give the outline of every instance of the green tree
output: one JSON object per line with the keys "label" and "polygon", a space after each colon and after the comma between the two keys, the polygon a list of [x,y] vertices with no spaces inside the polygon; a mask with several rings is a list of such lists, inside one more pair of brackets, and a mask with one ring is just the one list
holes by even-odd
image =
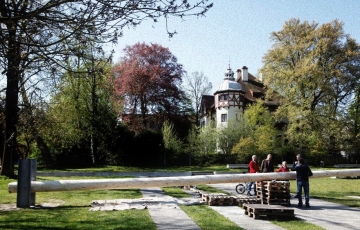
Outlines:
{"label": "green tree", "polygon": [[200,151],[199,150],[199,128],[195,125],[194,124],[189,132],[186,141],[187,139],[186,147],[186,151],[188,155],[189,159],[189,165],[192,165],[192,157],[193,157],[198,155]]}
{"label": "green tree", "polygon": [[[66,43],[76,40],[86,44],[91,38],[95,43],[114,42],[121,36],[123,28],[127,26],[136,26],[146,19],[150,19],[155,22],[162,17],[176,16],[182,18],[189,15],[202,15],[211,8],[213,4],[206,4],[207,0],[198,1],[191,5],[186,1],[166,1],[156,0],[150,2],[146,0],[132,1],[119,1],[97,0],[92,1],[74,0],[56,0],[50,1],[35,0],[31,1],[2,1],[0,13],[0,60],[0,71],[6,75],[6,87],[5,126],[5,137],[4,148],[0,148],[2,161],[1,175],[14,176],[13,157],[16,153],[16,146],[18,118],[19,92],[20,78],[23,73],[34,72],[43,72],[47,71],[50,75],[35,74],[30,76],[38,82],[58,72],[64,72],[64,62],[70,56],[74,55],[73,51]],[[169,37],[175,33],[169,31]]]}
{"label": "green tree", "polygon": [[275,149],[280,147],[276,145],[276,138],[279,132],[275,127],[275,121],[273,116],[268,109],[264,106],[262,101],[260,100],[255,104],[249,105],[244,114],[244,118],[241,131],[241,136],[236,144],[232,148],[231,153],[239,155],[239,161],[246,161],[250,159],[253,154],[257,155],[259,159],[264,158],[267,154],[274,153]]}
{"label": "green tree", "polygon": [[345,114],[344,125],[344,126],[347,132],[343,132],[344,141],[343,144],[343,148],[342,148],[347,154],[354,155],[350,157],[354,159],[355,157],[354,162],[360,162],[360,90],[359,85],[357,85],[353,100],[349,107],[349,111]]}
{"label": "green tree", "polygon": [[184,153],[183,148],[184,144],[183,143],[177,136],[174,129],[174,125],[170,122],[166,120],[163,124],[162,128],[162,132],[164,147],[165,154],[164,155],[164,165],[168,164],[167,163],[166,160],[167,156],[171,156],[174,158],[178,156],[182,153]]}
{"label": "green tree", "polygon": [[112,79],[109,79],[111,69],[111,65],[103,61],[90,61],[84,63],[84,65],[77,69],[77,73],[69,72],[64,75],[58,87],[58,92],[51,99],[52,106],[49,109],[49,115],[55,122],[48,126],[52,131],[47,134],[52,140],[52,146],[63,150],[73,148],[82,149],[86,149],[88,157],[94,165],[97,161],[103,162],[106,158],[109,148],[109,142],[108,138],[115,129],[117,115],[119,111],[118,105],[113,99],[113,88]]}
{"label": "green tree", "polygon": [[208,125],[204,127],[199,130],[198,139],[199,137],[198,143],[199,149],[198,147],[198,152],[200,156],[214,154],[216,153],[216,147],[218,131],[215,127],[215,125],[213,121]]}
{"label": "green tree", "polygon": [[238,155],[238,159],[241,163],[242,162],[248,163],[251,159],[252,155],[259,155],[258,148],[256,144],[256,140],[253,137],[249,136],[251,137],[241,138],[237,144],[235,144],[232,150],[232,154],[236,154]]}
{"label": "green tree", "polygon": [[316,23],[302,22],[296,19],[292,19],[286,22],[282,30],[272,33],[271,37],[275,44],[272,49],[267,52],[263,59],[264,65],[261,70],[265,84],[270,88],[266,97],[273,97],[275,93],[281,96],[280,100],[281,104],[276,113],[277,121],[284,117],[289,120],[287,132],[287,138],[293,143],[297,144],[302,151],[308,151],[310,136],[319,138],[318,143],[324,143],[329,152],[334,152],[337,148],[343,128],[340,118],[353,94],[356,84],[359,80],[360,74],[358,70],[360,53],[360,47],[350,36],[344,33],[342,23],[336,20],[322,25]]}
{"label": "green tree", "polygon": [[217,148],[224,154],[231,154],[231,151],[233,147],[239,140],[242,134],[242,122],[240,122],[236,120],[229,120],[226,126],[220,128],[217,133]]}

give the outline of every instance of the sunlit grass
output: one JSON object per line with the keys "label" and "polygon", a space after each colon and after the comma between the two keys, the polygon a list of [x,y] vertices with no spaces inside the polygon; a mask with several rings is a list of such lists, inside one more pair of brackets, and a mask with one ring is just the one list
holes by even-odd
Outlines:
{"label": "sunlit grass", "polygon": [[233,230],[231,229],[238,230],[243,229],[236,224],[231,221],[230,221],[222,215],[210,208],[206,205],[197,205],[187,206],[181,205],[181,209],[184,210],[185,213],[192,218],[195,223],[203,230],[210,230],[217,229],[226,230],[226,229]]}
{"label": "sunlit grass", "polygon": [[271,221],[272,223],[277,225],[286,229],[297,230],[321,230],[325,229],[321,227],[302,220],[300,220],[296,218],[297,219],[291,220],[281,221],[277,220],[273,220]]}
{"label": "sunlit grass", "polygon": [[[22,209],[14,211],[0,211],[0,229],[140,229],[157,229],[147,210],[104,211],[93,212],[89,211],[93,200],[127,199],[133,199],[143,197],[139,189],[130,189],[128,190],[108,190],[86,191],[50,192],[40,192],[36,193],[36,203],[40,204],[49,203],[60,205],[54,208],[48,208]],[[7,189],[8,183],[16,181],[2,176],[0,178],[0,195],[1,199],[0,204],[12,204],[16,203],[16,193],[8,193]],[[38,178],[41,179],[54,179],[52,178]]]}
{"label": "sunlit grass", "polygon": [[181,188],[177,187],[163,187],[162,189],[167,195],[177,198],[186,198],[191,197],[191,195],[183,191]]}
{"label": "sunlit grass", "polygon": [[92,212],[88,211],[89,207],[69,206],[59,207],[52,209],[24,209],[16,211],[0,211],[0,229],[136,229],[140,230],[145,229],[157,229],[151,218],[147,210],[136,210],[114,211],[102,211]]}
{"label": "sunlit grass", "polygon": [[[360,179],[349,179],[331,178],[328,177],[324,178],[310,178],[310,197],[317,198],[336,203],[352,207],[360,208],[360,199],[352,198],[350,196],[355,196],[360,197]],[[294,192],[296,191],[296,185],[295,180],[291,185],[291,191]]]}

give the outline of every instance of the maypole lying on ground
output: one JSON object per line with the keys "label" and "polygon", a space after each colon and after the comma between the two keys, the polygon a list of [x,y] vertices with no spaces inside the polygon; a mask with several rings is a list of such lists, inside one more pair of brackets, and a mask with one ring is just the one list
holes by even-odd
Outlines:
{"label": "maypole lying on ground", "polygon": [[[281,180],[288,180],[296,178],[296,172],[286,172],[284,173],[272,173],[240,174],[228,174],[193,176],[171,177],[136,178],[110,179],[99,179],[77,180],[38,181],[31,181],[31,193],[41,192],[64,191],[87,190],[127,189],[136,189],[154,187],[183,186],[186,185],[214,184],[223,183],[236,183],[253,181],[274,180],[272,179]],[[347,169],[343,170],[313,171],[313,175],[312,178],[327,177],[337,177],[356,176],[360,176],[360,169]],[[11,193],[16,193],[18,189],[18,185],[16,181],[8,184],[8,191]]]}

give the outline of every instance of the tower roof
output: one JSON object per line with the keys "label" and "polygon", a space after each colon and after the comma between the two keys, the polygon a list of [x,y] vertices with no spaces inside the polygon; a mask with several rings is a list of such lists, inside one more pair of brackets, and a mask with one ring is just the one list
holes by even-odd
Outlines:
{"label": "tower roof", "polygon": [[219,87],[217,91],[243,91],[241,84],[239,84],[236,80],[235,82],[234,73],[231,69],[229,63],[229,66],[226,72],[225,71],[225,76],[224,80],[220,86]]}

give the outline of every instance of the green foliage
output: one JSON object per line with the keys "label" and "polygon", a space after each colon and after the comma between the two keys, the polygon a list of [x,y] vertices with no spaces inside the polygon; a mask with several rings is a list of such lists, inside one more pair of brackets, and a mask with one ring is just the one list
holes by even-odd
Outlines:
{"label": "green foliage", "polygon": [[259,150],[255,140],[251,137],[246,137],[248,138],[241,138],[239,142],[233,147],[232,152],[233,154],[237,154],[240,162],[246,162],[250,161],[252,155],[259,155]]}
{"label": "green foliage", "polygon": [[166,120],[163,124],[162,131],[163,140],[164,146],[164,150],[168,153],[177,155],[183,152],[183,144],[181,140],[176,136],[174,129],[174,125],[170,122]]}
{"label": "green foliage", "polygon": [[328,149],[326,145],[322,140],[322,138],[317,137],[315,132],[307,138],[309,144],[308,146],[309,150],[306,156],[307,160],[310,161],[311,161],[312,165],[320,165],[320,161],[328,160],[327,164],[331,162],[327,159],[328,157],[327,151]]}
{"label": "green foliage", "polygon": [[217,141],[218,131],[215,127],[214,123],[212,121],[210,124],[205,127],[201,129],[200,129],[198,137],[199,138],[198,143],[199,148],[198,150],[200,155],[211,155],[215,153],[216,151],[216,145]]}
{"label": "green foliage", "polygon": [[58,86],[57,91],[50,100],[52,105],[48,110],[48,116],[51,122],[46,130],[49,144],[55,154],[62,155],[67,152],[75,150],[87,161],[92,161],[92,163],[99,163],[105,161],[112,143],[112,139],[116,125],[116,119],[119,108],[113,99],[113,95],[112,80],[108,78],[111,69],[111,65],[105,62],[100,62],[92,63],[85,62],[83,66],[76,69],[77,73],[67,72],[62,78],[62,80]]}
{"label": "green foliage", "polygon": [[199,154],[199,141],[198,135],[200,130],[197,126],[193,126],[189,132],[188,136],[187,137],[186,151],[189,155],[193,156]]}
{"label": "green foliage", "polygon": [[259,159],[265,158],[267,154],[274,153],[275,150],[281,146],[277,146],[276,137],[279,133],[274,126],[275,124],[273,116],[267,108],[260,101],[255,104],[248,107],[244,114],[244,119],[241,132],[242,136],[239,140],[237,144],[233,146],[232,151],[233,154],[237,154],[240,162],[246,162],[250,160],[252,155],[257,155]]}
{"label": "green foliage", "polygon": [[277,96],[282,104],[275,113],[277,121],[286,116],[289,122],[286,134],[291,143],[301,146],[301,152],[310,153],[310,146],[315,146],[319,154],[329,153],[333,154],[338,153],[343,142],[344,133],[348,132],[344,124],[343,115],[346,110],[353,95],[356,83],[360,80],[360,75],[358,68],[360,61],[360,46],[348,35],[344,33],[342,23],[337,20],[320,25],[316,23],[302,22],[297,19],[291,19],[285,23],[283,29],[277,32],[273,32],[271,37],[275,44],[264,57],[264,65],[261,71],[265,84],[269,86],[267,97]]}
{"label": "green foliage", "polygon": [[355,93],[354,98],[352,102],[349,107],[347,114],[346,113],[344,121],[345,119],[344,126],[347,128],[345,129],[349,132],[343,132],[343,142],[342,149],[346,151],[350,156],[351,158],[355,158],[359,163],[360,161],[360,84],[357,84]]}
{"label": "green foliage", "polygon": [[217,146],[220,151],[225,154],[231,154],[231,151],[234,145],[238,142],[240,138],[243,133],[243,129],[242,128],[243,126],[241,122],[237,120],[229,120],[226,126],[225,127],[221,127],[218,131],[217,140]]}
{"label": "green foliage", "polygon": [[258,151],[264,155],[266,155],[274,152],[275,146],[275,138],[277,133],[278,133],[273,126],[265,125],[267,126],[262,126],[257,129],[256,130],[254,133],[254,138],[255,138],[258,149]]}
{"label": "green foliage", "polygon": [[266,125],[274,125],[274,120],[273,116],[269,111],[263,104],[263,101],[259,100],[258,99],[257,103],[248,105],[248,106],[245,111],[244,116],[245,122],[247,126],[251,129],[253,129],[259,126]]}

